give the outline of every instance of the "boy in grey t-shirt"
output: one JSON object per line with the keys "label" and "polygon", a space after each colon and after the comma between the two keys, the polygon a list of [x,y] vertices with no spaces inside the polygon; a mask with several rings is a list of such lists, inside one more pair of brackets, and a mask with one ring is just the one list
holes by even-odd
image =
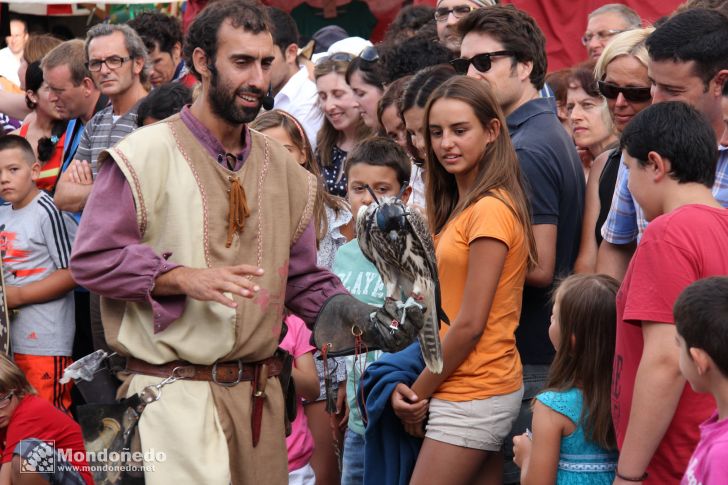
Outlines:
{"label": "boy in grey t-shirt", "polygon": [[71,216],[60,212],[49,195],[36,187],[34,180],[41,171],[30,145],[24,138],[8,135],[0,139],[0,196],[5,202],[0,208],[0,249],[2,253],[8,307],[15,310],[10,323],[11,347],[16,362],[40,396],[45,398],[62,410],[67,411],[70,404],[70,385],[60,386],[58,382],[64,368],[70,364],[75,328],[73,289],[75,285],[68,268],[72,242],[78,225]]}

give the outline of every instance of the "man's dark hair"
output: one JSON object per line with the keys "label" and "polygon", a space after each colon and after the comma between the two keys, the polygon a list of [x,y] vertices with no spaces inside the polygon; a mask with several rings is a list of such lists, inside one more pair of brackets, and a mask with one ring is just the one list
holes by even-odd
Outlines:
{"label": "man's dark hair", "polygon": [[693,8],[680,13],[670,18],[656,29],[646,40],[646,46],[651,59],[655,61],[663,61],[684,62],[695,61],[694,73],[702,79],[707,90],[709,83],[719,70],[728,69],[728,17],[717,11],[700,8]]}
{"label": "man's dark hair", "polygon": [[394,141],[388,138],[376,136],[366,139],[358,144],[352,151],[347,158],[345,171],[347,177],[352,166],[362,163],[367,165],[388,167],[394,170],[401,187],[409,182],[411,174],[411,162],[406,152]]}
{"label": "man's dark hair", "polygon": [[30,166],[31,165],[36,162],[36,158],[30,143],[23,137],[16,135],[10,134],[0,137],[0,152],[13,149],[19,149],[23,154],[23,156]]}
{"label": "man's dark hair", "polygon": [[414,74],[426,67],[441,64],[446,64],[454,58],[452,52],[443,45],[437,41],[437,34],[434,28],[425,28],[414,36],[400,43],[391,44],[386,48],[382,48],[379,61],[384,83],[388,84],[402,77]]}
{"label": "man's dark hair", "polygon": [[402,8],[387,29],[385,33],[384,42],[390,43],[395,42],[400,42],[411,37],[423,27],[428,24],[435,25],[434,14],[434,8],[423,5],[410,5]]}
{"label": "man's dark hair", "polygon": [[142,39],[149,53],[153,51],[157,45],[162,52],[171,53],[176,43],[182,44],[183,38],[182,27],[180,21],[176,18],[163,13],[155,10],[151,11],[145,11],[126,23],[137,32]]}
{"label": "man's dark hair", "polygon": [[716,136],[712,127],[704,116],[685,102],[663,102],[646,108],[633,118],[622,133],[621,147],[642,166],[646,166],[649,152],[655,152],[670,161],[671,166],[669,175],[680,183],[699,183],[709,187],[713,186],[718,156]]}
{"label": "man's dark hair", "polygon": [[149,117],[153,118],[157,120],[162,120],[179,112],[186,105],[192,103],[192,93],[190,89],[178,82],[167,83],[154,89],[143,99],[139,105],[137,113],[137,121],[139,126],[143,126],[144,120]]}
{"label": "man's dark hair", "polygon": [[696,348],[701,349],[707,353],[715,363],[724,377],[728,377],[728,329],[728,277],[721,276],[702,279],[692,283],[681,293],[674,305],[673,312],[677,332],[685,340],[687,348]]}
{"label": "man's dark hair", "polygon": [[496,6],[474,10],[456,25],[461,38],[471,32],[490,35],[503,45],[503,49],[515,52],[515,60],[521,62],[533,62],[533,67],[530,76],[530,81],[537,90],[543,87],[547,69],[547,60],[545,48],[545,36],[534,20],[528,13],[517,9],[511,5],[496,5]]}
{"label": "man's dark hair", "polygon": [[268,31],[268,16],[264,7],[254,0],[220,0],[208,4],[198,15],[190,26],[185,39],[183,50],[185,62],[189,69],[197,79],[201,81],[201,74],[195,70],[193,59],[193,53],[196,48],[200,48],[206,53],[208,65],[214,65],[218,44],[218,33],[221,26],[225,21],[229,20],[233,28],[241,28],[246,31],[255,34]]}
{"label": "man's dark hair", "polygon": [[289,14],[284,11],[274,7],[267,7],[267,11],[270,22],[269,26],[273,39],[274,44],[279,47],[283,54],[287,47],[292,44],[298,45],[299,39],[299,31],[294,19]]}

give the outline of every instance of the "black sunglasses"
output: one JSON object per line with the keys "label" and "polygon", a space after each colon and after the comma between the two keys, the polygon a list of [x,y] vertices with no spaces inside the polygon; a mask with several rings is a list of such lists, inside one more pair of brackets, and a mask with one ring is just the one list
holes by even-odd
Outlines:
{"label": "black sunglasses", "polygon": [[503,56],[515,56],[515,52],[506,50],[478,54],[470,58],[460,58],[450,61],[450,63],[459,74],[467,74],[470,63],[480,72],[486,72],[490,70],[492,66],[492,57]]}
{"label": "black sunglasses", "polygon": [[359,56],[363,61],[370,62],[377,62],[380,58],[377,49],[373,46],[368,46],[362,50]]}
{"label": "black sunglasses", "polygon": [[442,22],[446,21],[451,12],[457,20],[469,14],[475,8],[469,5],[459,5],[452,8],[442,7],[436,9],[434,15],[435,20],[438,22]]}
{"label": "black sunglasses", "polygon": [[603,81],[598,81],[598,88],[601,94],[608,99],[616,99],[620,93],[622,94],[627,101],[638,102],[644,102],[648,101],[652,98],[651,93],[651,87],[621,87],[614,84]]}

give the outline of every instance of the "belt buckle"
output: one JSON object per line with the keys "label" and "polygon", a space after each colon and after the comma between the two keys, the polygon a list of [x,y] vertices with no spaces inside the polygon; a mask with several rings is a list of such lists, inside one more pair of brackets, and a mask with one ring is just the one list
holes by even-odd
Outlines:
{"label": "belt buckle", "polygon": [[236,381],[232,382],[222,382],[218,380],[217,375],[217,368],[218,362],[214,363],[211,372],[212,381],[216,384],[226,387],[232,387],[240,383],[242,379],[243,373],[243,362],[239,359],[237,360],[238,368],[238,373]]}

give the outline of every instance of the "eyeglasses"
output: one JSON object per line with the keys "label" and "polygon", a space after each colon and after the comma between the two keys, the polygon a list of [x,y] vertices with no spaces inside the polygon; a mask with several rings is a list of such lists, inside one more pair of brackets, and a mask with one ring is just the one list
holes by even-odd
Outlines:
{"label": "eyeglasses", "polygon": [[0,398],[0,409],[6,408],[10,403],[11,399],[12,398],[14,394],[14,390],[9,392],[4,396],[5,397]]}
{"label": "eyeglasses", "polygon": [[350,62],[352,61],[354,57],[352,54],[345,52],[336,52],[336,53],[329,55],[326,59],[337,62]]}
{"label": "eyeglasses", "polygon": [[476,9],[472,6],[468,5],[459,5],[451,8],[441,7],[436,9],[434,15],[436,22],[445,22],[448,18],[451,12],[455,18],[459,19],[467,15],[472,11]]}
{"label": "eyeglasses", "polygon": [[359,56],[361,59],[367,62],[375,62],[379,60],[379,55],[377,49],[373,46],[368,46],[363,50],[362,50]]}
{"label": "eyeglasses", "polygon": [[595,36],[599,40],[605,40],[610,38],[615,35],[626,31],[627,30],[613,29],[607,29],[594,33],[588,32],[583,35],[581,39],[583,45],[586,46]]}
{"label": "eyeglasses", "polygon": [[96,72],[101,70],[102,64],[106,64],[107,67],[112,70],[120,68],[124,63],[132,59],[132,56],[123,57],[117,56],[111,56],[105,59],[92,59],[85,64],[89,71]]}
{"label": "eyeglasses", "polygon": [[450,61],[450,63],[455,69],[458,74],[467,74],[470,63],[480,72],[486,72],[490,70],[492,66],[492,58],[500,56],[515,56],[515,52],[506,50],[478,54],[470,58],[460,58]]}
{"label": "eyeglasses", "polygon": [[608,99],[616,99],[620,93],[621,93],[626,100],[634,102],[644,102],[648,101],[652,98],[651,93],[651,87],[621,87],[614,84],[603,81],[598,81],[598,88],[601,94]]}

